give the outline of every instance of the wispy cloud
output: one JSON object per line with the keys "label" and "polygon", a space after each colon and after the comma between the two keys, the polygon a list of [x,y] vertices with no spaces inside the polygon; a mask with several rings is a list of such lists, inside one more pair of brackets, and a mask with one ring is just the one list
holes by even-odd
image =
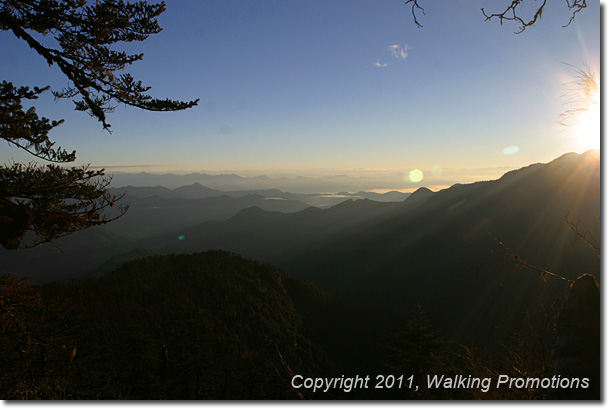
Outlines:
{"label": "wispy cloud", "polygon": [[156,164],[147,164],[145,165],[115,165],[95,166],[89,166],[89,168],[94,169],[107,169],[126,168],[141,168],[160,167],[164,165]]}
{"label": "wispy cloud", "polygon": [[[408,55],[407,51],[411,48],[408,44],[401,46],[397,44],[389,45],[388,49],[394,58],[402,59],[406,59]],[[379,57],[376,62],[372,66],[379,67],[387,67],[389,63],[381,63]]]}
{"label": "wispy cloud", "polygon": [[411,48],[406,43],[403,47],[397,44],[392,45],[388,46],[388,49],[391,53],[393,57],[398,58],[406,59],[408,55],[407,50]]}

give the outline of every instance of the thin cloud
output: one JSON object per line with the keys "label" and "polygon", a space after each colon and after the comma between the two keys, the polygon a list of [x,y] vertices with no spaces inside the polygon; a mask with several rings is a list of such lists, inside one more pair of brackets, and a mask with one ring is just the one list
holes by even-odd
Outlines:
{"label": "thin cloud", "polygon": [[381,64],[379,58],[373,65],[377,67],[386,67],[389,65],[386,63]]}
{"label": "thin cloud", "polygon": [[147,168],[160,167],[164,165],[156,164],[147,164],[145,165],[118,165],[96,166],[91,166],[88,168],[95,169],[113,169],[132,168]]}
{"label": "thin cloud", "polygon": [[391,53],[393,57],[398,58],[406,59],[408,55],[407,50],[411,48],[406,43],[403,48],[399,44],[396,44],[388,46],[388,49]]}

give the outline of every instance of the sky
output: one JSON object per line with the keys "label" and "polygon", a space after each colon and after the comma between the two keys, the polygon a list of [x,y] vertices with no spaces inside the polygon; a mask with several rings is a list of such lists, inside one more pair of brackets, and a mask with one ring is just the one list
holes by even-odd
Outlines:
{"label": "sky", "polygon": [[[484,180],[536,162],[548,162],[568,152],[580,152],[599,147],[599,138],[582,138],[579,127],[560,125],[559,116],[566,108],[566,94],[575,78],[575,67],[600,67],[600,10],[593,4],[576,16],[575,22],[564,28],[570,17],[564,1],[549,2],[541,21],[521,34],[512,22],[485,21],[481,8],[493,13],[503,9],[494,1],[421,1],[426,15],[417,14],[422,27],[418,29],[404,0],[239,0],[167,0],[167,11],[158,19],[163,31],[141,43],[126,44],[126,51],[144,53],[144,59],[126,70],[151,88],[154,97],[188,100],[200,98],[199,106],[183,112],[153,113],[121,105],[108,118],[113,133],[104,132],[99,122],[84,113],[74,111],[70,100],[55,101],[49,92],[36,102],[38,115],[67,121],[50,134],[60,147],[77,151],[77,162],[116,172],[227,172],[275,175],[368,175],[400,171],[407,178],[422,178],[421,185],[440,177],[460,182],[461,174]],[[56,67],[49,67],[37,54],[9,32],[1,31],[2,56],[0,66],[1,77],[18,85],[65,87],[68,83]],[[34,158],[4,144],[0,151],[0,161],[30,162]]]}

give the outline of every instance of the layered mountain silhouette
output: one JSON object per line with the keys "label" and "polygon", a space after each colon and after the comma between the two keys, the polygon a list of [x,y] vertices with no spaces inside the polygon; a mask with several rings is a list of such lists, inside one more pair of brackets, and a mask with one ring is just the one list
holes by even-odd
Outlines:
{"label": "layered mountain silhouette", "polygon": [[[381,194],[370,192],[328,194],[293,194],[274,189],[235,191],[223,192],[196,183],[171,190],[160,186],[148,187],[128,187],[108,190],[110,194],[123,195],[122,203],[130,206],[129,212],[113,223],[88,229],[56,240],[53,245],[11,252],[0,248],[0,257],[3,261],[0,272],[26,276],[34,283],[42,283],[49,280],[67,280],[88,275],[109,258],[141,248],[145,239],[156,238],[167,233],[186,228],[205,221],[222,220],[232,217],[240,211],[255,206],[265,210],[287,213],[303,210],[313,204],[325,207],[342,202],[349,198],[372,197],[383,201],[410,196],[404,193],[392,192]],[[146,245],[158,249],[157,240],[146,241]]]}
{"label": "layered mountain silhouette", "polygon": [[[264,211],[259,208],[250,208],[223,222],[207,222],[159,240],[165,246],[174,246],[182,250],[224,249],[274,264],[292,274],[305,278],[349,300],[403,310],[411,309],[415,304],[420,304],[457,337],[468,339],[492,336],[498,317],[507,311],[506,322],[517,321],[537,297],[553,291],[540,278],[540,272],[514,270],[524,264],[506,263],[506,255],[517,255],[520,260],[571,280],[584,273],[591,273],[599,277],[599,257],[566,223],[566,219],[578,224],[578,229],[599,239],[600,191],[600,171],[599,150],[581,154],[567,154],[547,164],[537,164],[507,173],[498,180],[459,185],[434,193],[422,189],[401,203],[378,203],[366,200],[348,201],[326,210],[311,208],[292,214]],[[482,324],[473,329],[473,321]]]}
{"label": "layered mountain silhouette", "polygon": [[128,239],[139,239],[172,231],[193,225],[193,224],[211,220],[223,220],[233,216],[241,210],[254,206],[270,211],[275,211],[288,213],[303,210],[309,206],[299,201],[280,198],[271,198],[253,194],[236,198],[225,195],[198,198],[189,196],[195,192],[183,190],[185,197],[167,198],[152,196],[143,198],[126,195],[122,200],[129,203],[130,209],[122,218],[114,223],[105,226],[106,230],[123,236]]}
{"label": "layered mountain silhouette", "polygon": [[[119,196],[126,194],[127,200],[131,201],[135,198],[143,198],[157,197],[167,199],[201,199],[225,196],[237,199],[245,197],[263,197],[270,200],[279,200],[298,201],[310,206],[329,207],[349,199],[369,199],[381,202],[398,202],[406,199],[410,194],[396,191],[381,193],[362,191],[354,193],[342,191],[334,194],[316,193],[298,193],[286,192],[279,189],[255,189],[222,191],[204,186],[196,182],[192,184],[172,189],[160,186],[128,186],[120,188],[108,188],[109,193]],[[261,208],[266,209],[263,205]]]}
{"label": "layered mountain silhouette", "polygon": [[[523,326],[522,316],[541,303],[551,306],[552,297],[561,297],[570,282],[584,273],[600,274],[599,256],[574,230],[593,241],[599,241],[600,189],[600,165],[599,150],[582,154],[567,154],[547,164],[535,164],[506,174],[498,180],[459,185],[436,192],[421,188],[401,202],[378,202],[368,199],[348,200],[327,209],[306,206],[293,199],[252,195],[239,198],[224,196],[197,198],[214,192],[198,184],[178,190],[179,194],[190,198],[175,198],[175,191],[148,187],[148,194],[134,195],[130,213],[114,227],[87,230],[57,241],[61,251],[51,247],[14,252],[2,251],[3,273],[39,274],[38,280],[54,280],[89,274],[109,258],[140,248],[189,252],[222,249],[274,265],[291,274],[308,280],[351,303],[381,307],[401,313],[408,312],[419,304],[446,334],[459,340],[491,340],[496,333],[510,331],[512,322]],[[142,254],[134,251],[131,256],[115,258],[113,266]],[[237,211],[248,201],[253,201],[256,206]],[[532,323],[544,318],[530,314]],[[518,269],[526,266],[534,266],[540,269]]]}

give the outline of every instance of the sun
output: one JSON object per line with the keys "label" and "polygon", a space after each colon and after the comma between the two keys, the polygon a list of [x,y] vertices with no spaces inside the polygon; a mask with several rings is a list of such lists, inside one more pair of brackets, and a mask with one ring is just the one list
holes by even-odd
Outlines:
{"label": "sun", "polygon": [[589,106],[579,114],[574,125],[574,136],[577,140],[578,144],[584,149],[600,149],[601,131],[601,120],[599,92],[598,90],[596,94],[592,96]]}

